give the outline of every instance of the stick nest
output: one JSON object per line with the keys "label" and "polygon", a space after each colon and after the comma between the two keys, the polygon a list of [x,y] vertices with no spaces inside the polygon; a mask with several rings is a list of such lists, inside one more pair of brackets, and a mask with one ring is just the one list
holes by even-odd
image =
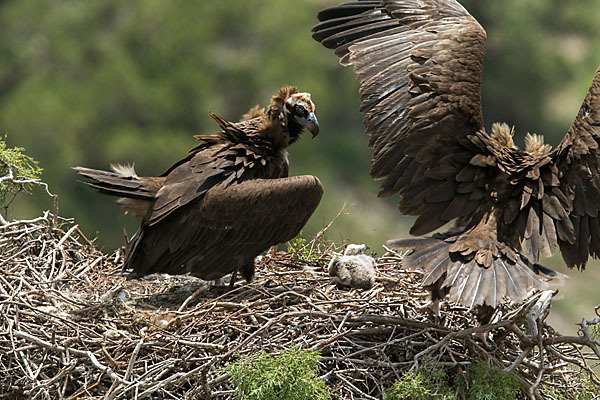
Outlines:
{"label": "stick nest", "polygon": [[589,332],[600,320],[582,320],[578,337],[562,336],[545,323],[554,291],[536,292],[522,304],[510,304],[498,311],[492,324],[478,327],[470,310],[443,303],[441,321],[437,321],[421,308],[428,303],[426,292],[419,288],[420,274],[401,270],[401,255],[390,252],[377,259],[378,279],[372,290],[340,289],[330,283],[326,268],[332,253],[343,246],[323,241],[320,234],[298,251],[264,256],[257,264],[256,282],[245,286],[240,280],[231,291],[188,277],[154,277],[128,281],[121,271],[122,253],[103,254],[82,234],[73,222],[47,214],[30,221],[3,222],[0,228],[0,398],[85,398],[112,399],[147,398],[232,399],[236,397],[223,367],[239,357],[245,357],[261,349],[275,354],[295,345],[320,351],[323,357],[320,363],[320,376],[331,390],[334,399],[377,399],[405,372],[431,360],[451,375],[462,374],[471,365],[482,361],[514,373],[519,380],[524,398],[549,398],[554,389],[566,395],[580,391],[582,374],[597,382],[593,369],[600,356],[600,344]]}

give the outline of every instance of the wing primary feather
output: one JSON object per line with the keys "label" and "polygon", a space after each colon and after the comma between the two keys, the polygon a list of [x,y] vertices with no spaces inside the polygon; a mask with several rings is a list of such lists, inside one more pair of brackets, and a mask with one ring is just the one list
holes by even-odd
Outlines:
{"label": "wing primary feather", "polygon": [[497,284],[496,267],[495,262],[492,266],[493,278],[493,304],[490,305],[495,308],[496,307],[498,303],[497,299],[497,295],[498,289]]}

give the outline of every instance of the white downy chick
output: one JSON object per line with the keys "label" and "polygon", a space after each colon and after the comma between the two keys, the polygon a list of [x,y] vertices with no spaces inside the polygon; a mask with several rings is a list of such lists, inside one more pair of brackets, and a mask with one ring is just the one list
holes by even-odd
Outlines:
{"label": "white downy chick", "polygon": [[346,249],[343,255],[335,254],[329,264],[328,270],[333,282],[343,286],[364,289],[370,289],[375,283],[376,274],[375,265],[376,263],[373,257],[363,254],[365,250],[369,248],[366,244],[361,245],[351,244]]}

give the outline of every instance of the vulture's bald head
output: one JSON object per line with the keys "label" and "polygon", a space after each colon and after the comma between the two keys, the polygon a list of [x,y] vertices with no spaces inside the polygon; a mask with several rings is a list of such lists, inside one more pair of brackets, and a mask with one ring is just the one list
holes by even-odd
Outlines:
{"label": "vulture's bald head", "polygon": [[295,93],[286,99],[284,105],[284,113],[288,121],[290,128],[290,132],[294,133],[294,125],[301,130],[304,128],[311,132],[313,138],[319,134],[319,127],[315,112],[315,106],[311,99],[311,95],[308,93]]}
{"label": "vulture's bald head", "polygon": [[312,133],[313,138],[319,134],[319,127],[315,112],[315,104],[312,102],[310,93],[300,92],[295,86],[283,86],[271,99],[270,104],[266,113],[271,121],[276,123],[271,127],[266,127],[263,135],[277,147],[286,147],[298,140],[305,128]]}

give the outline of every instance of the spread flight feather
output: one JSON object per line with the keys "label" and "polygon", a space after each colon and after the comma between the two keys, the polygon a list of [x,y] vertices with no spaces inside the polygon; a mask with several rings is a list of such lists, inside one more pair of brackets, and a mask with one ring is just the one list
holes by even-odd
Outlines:
{"label": "spread flight feather", "polygon": [[[413,249],[423,262],[406,262],[409,267],[425,269],[428,285],[435,291],[467,306],[496,306],[506,299],[520,300],[530,288],[543,288],[551,278],[561,275],[537,264],[539,254],[550,255],[559,247],[567,266],[584,269],[588,258],[600,256],[600,224],[598,220],[600,201],[600,68],[596,73],[588,93],[574,122],[561,143],[552,151],[540,136],[527,136],[525,149],[518,149],[512,141],[513,130],[504,124],[494,124],[489,132],[485,131],[481,107],[481,83],[486,33],[477,21],[455,0],[362,0],[331,7],[320,12],[318,25],[313,28],[313,37],[340,57],[340,64],[352,66],[360,82],[361,109],[373,152],[371,174],[374,179],[382,180],[380,196],[400,195],[400,212],[419,217],[411,229],[413,235],[425,235],[453,221],[455,226],[449,233],[431,238],[391,241],[392,245]],[[439,246],[431,246],[430,240],[439,241]],[[447,255],[452,262],[439,262]]]}

